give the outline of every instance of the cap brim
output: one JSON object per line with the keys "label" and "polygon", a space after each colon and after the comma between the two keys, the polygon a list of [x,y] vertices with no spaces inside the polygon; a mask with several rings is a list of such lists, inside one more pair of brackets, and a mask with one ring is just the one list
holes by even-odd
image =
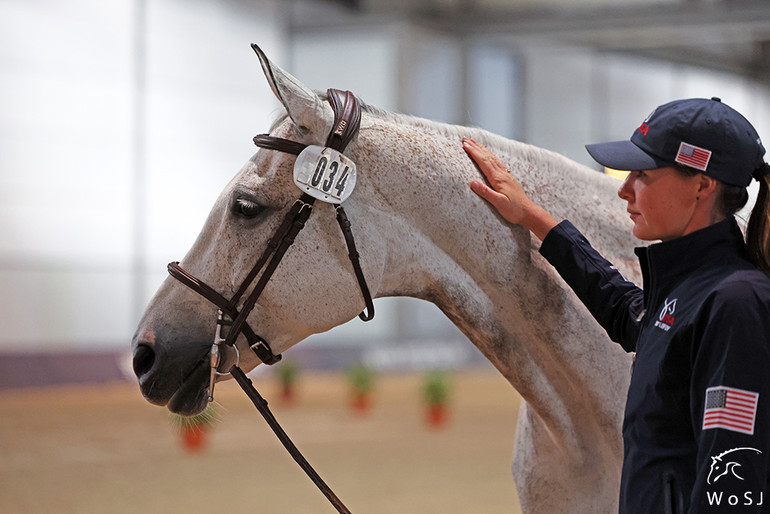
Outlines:
{"label": "cap brim", "polygon": [[654,169],[671,165],[669,163],[653,156],[647,153],[630,141],[621,141],[601,143],[586,145],[586,149],[593,159],[605,167],[618,170],[628,171]]}

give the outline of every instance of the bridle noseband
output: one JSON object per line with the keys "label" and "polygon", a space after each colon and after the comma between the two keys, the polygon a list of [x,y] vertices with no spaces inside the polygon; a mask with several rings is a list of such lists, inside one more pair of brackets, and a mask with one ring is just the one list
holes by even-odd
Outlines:
{"label": "bridle noseband", "polygon": [[[287,213],[265,249],[232,298],[227,299],[213,288],[186,270],[177,262],[168,263],[168,271],[170,275],[214,304],[219,308],[215,341],[210,352],[211,375],[208,400],[213,401],[213,389],[217,375],[228,374],[219,370],[222,360],[221,344],[234,349],[239,334],[244,334],[250,348],[263,363],[270,365],[280,362],[281,356],[274,354],[268,343],[255,332],[246,321],[280,262],[311,214],[315,198],[304,192]],[[361,111],[359,102],[351,92],[328,89],[328,99],[334,112],[334,123],[325,145],[341,153],[360,129]],[[367,322],[374,317],[374,305],[359,260],[349,220],[341,204],[335,203],[336,220],[342,231],[348,250],[348,254],[365,303],[365,310],[359,314],[360,319]],[[253,137],[254,144],[261,148],[298,155],[310,145],[264,134]],[[239,303],[256,279],[256,284],[239,308]],[[221,338],[222,327],[229,327],[227,335]]]}
{"label": "bridle noseband", "polygon": [[[229,300],[203,281],[184,269],[178,262],[168,263],[168,271],[171,276],[219,307],[217,315],[215,339],[209,354],[211,372],[208,399],[213,402],[213,392],[217,376],[231,374],[252,401],[289,453],[339,512],[345,514],[350,512],[310,465],[280,426],[264,400],[238,365],[240,357],[235,343],[239,334],[243,334],[252,350],[263,363],[271,365],[281,360],[281,355],[274,354],[268,343],[255,332],[246,321],[280,262],[311,214],[315,198],[305,191],[291,207],[265,249],[234,295]],[[360,105],[352,92],[328,89],[328,99],[334,113],[334,124],[325,146],[341,154],[360,129],[361,111]],[[358,316],[364,321],[370,321],[374,315],[373,301],[361,268],[349,220],[340,202],[324,200],[334,204],[338,223],[342,231],[348,250],[348,254],[365,303],[365,309]],[[299,156],[309,145],[273,136],[262,134],[253,138],[254,143],[261,148],[283,152]],[[227,371],[220,370],[224,360],[222,346],[235,349],[237,362]],[[256,284],[238,309],[238,305],[256,279]],[[222,337],[222,327],[230,327],[227,335]]]}

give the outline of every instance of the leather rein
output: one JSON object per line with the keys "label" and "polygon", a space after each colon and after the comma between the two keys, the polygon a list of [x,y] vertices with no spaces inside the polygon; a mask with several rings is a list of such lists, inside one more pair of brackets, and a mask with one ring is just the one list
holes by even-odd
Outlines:
{"label": "leather rein", "polygon": [[[274,354],[268,343],[254,331],[246,321],[280,262],[309,218],[316,198],[304,192],[289,210],[257,261],[233,296],[228,299],[176,262],[168,263],[168,271],[170,275],[217,306],[219,310],[217,315],[215,340],[211,348],[209,357],[211,370],[208,400],[213,401],[214,386],[217,376],[231,374],[246,393],[292,456],[340,513],[350,512],[313,469],[282,429],[270,411],[265,401],[239,366],[240,355],[235,344],[240,333],[246,338],[249,347],[263,363],[271,365],[281,361],[281,355]],[[342,153],[360,129],[361,107],[355,96],[349,91],[330,89],[326,92],[334,114],[334,124],[325,146]],[[349,258],[365,303],[365,308],[358,316],[364,321],[370,321],[374,316],[373,301],[362,270],[350,223],[341,203],[334,203],[337,220],[347,245]],[[252,138],[256,146],[298,156],[310,145],[264,134]],[[236,362],[227,372],[219,371],[224,359],[222,344],[236,352]],[[256,284],[239,307],[242,299],[256,279]],[[226,336],[222,337],[223,327],[229,327]]]}

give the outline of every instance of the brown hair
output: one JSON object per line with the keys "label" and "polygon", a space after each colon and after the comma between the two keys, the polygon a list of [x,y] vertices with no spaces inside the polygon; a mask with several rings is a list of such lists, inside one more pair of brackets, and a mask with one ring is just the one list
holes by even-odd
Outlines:
{"label": "brown hair", "polygon": [[759,179],[759,190],[756,202],[751,214],[747,227],[746,235],[750,258],[755,266],[770,276],[770,174],[767,174]]}
{"label": "brown hair", "polygon": [[[759,190],[756,202],[752,210],[746,229],[746,240],[750,259],[755,266],[766,274],[770,276],[770,174],[765,174],[759,181]],[[721,187],[715,204],[718,214],[726,218],[734,216],[739,210],[745,206],[749,198],[747,188],[745,187],[731,185],[720,182]],[[674,167],[681,173],[687,176],[694,176],[700,171],[677,163]]]}
{"label": "brown hair", "polygon": [[715,203],[715,207],[719,214],[723,215],[725,218],[733,216],[746,205],[749,197],[747,187],[738,186],[721,183],[721,187]]}
{"label": "brown hair", "polygon": [[[718,193],[715,203],[716,214],[723,218],[733,217],[747,202],[749,197],[746,187],[731,185],[717,180],[719,187]],[[681,174],[688,177],[692,177],[701,173],[701,171],[691,167],[677,163],[673,167]]]}

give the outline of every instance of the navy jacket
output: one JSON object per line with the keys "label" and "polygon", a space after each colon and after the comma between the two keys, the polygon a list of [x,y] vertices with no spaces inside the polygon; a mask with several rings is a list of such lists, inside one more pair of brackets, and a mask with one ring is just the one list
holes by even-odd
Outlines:
{"label": "navy jacket", "polygon": [[737,224],[731,219],[668,242],[636,249],[643,275],[644,290],[625,280],[567,220],[555,227],[544,240],[540,252],[553,265],[612,338],[628,352],[636,352],[623,422],[624,456],[620,496],[620,513],[748,512],[770,512],[769,486],[770,460],[770,279],[745,259],[745,245]]}

